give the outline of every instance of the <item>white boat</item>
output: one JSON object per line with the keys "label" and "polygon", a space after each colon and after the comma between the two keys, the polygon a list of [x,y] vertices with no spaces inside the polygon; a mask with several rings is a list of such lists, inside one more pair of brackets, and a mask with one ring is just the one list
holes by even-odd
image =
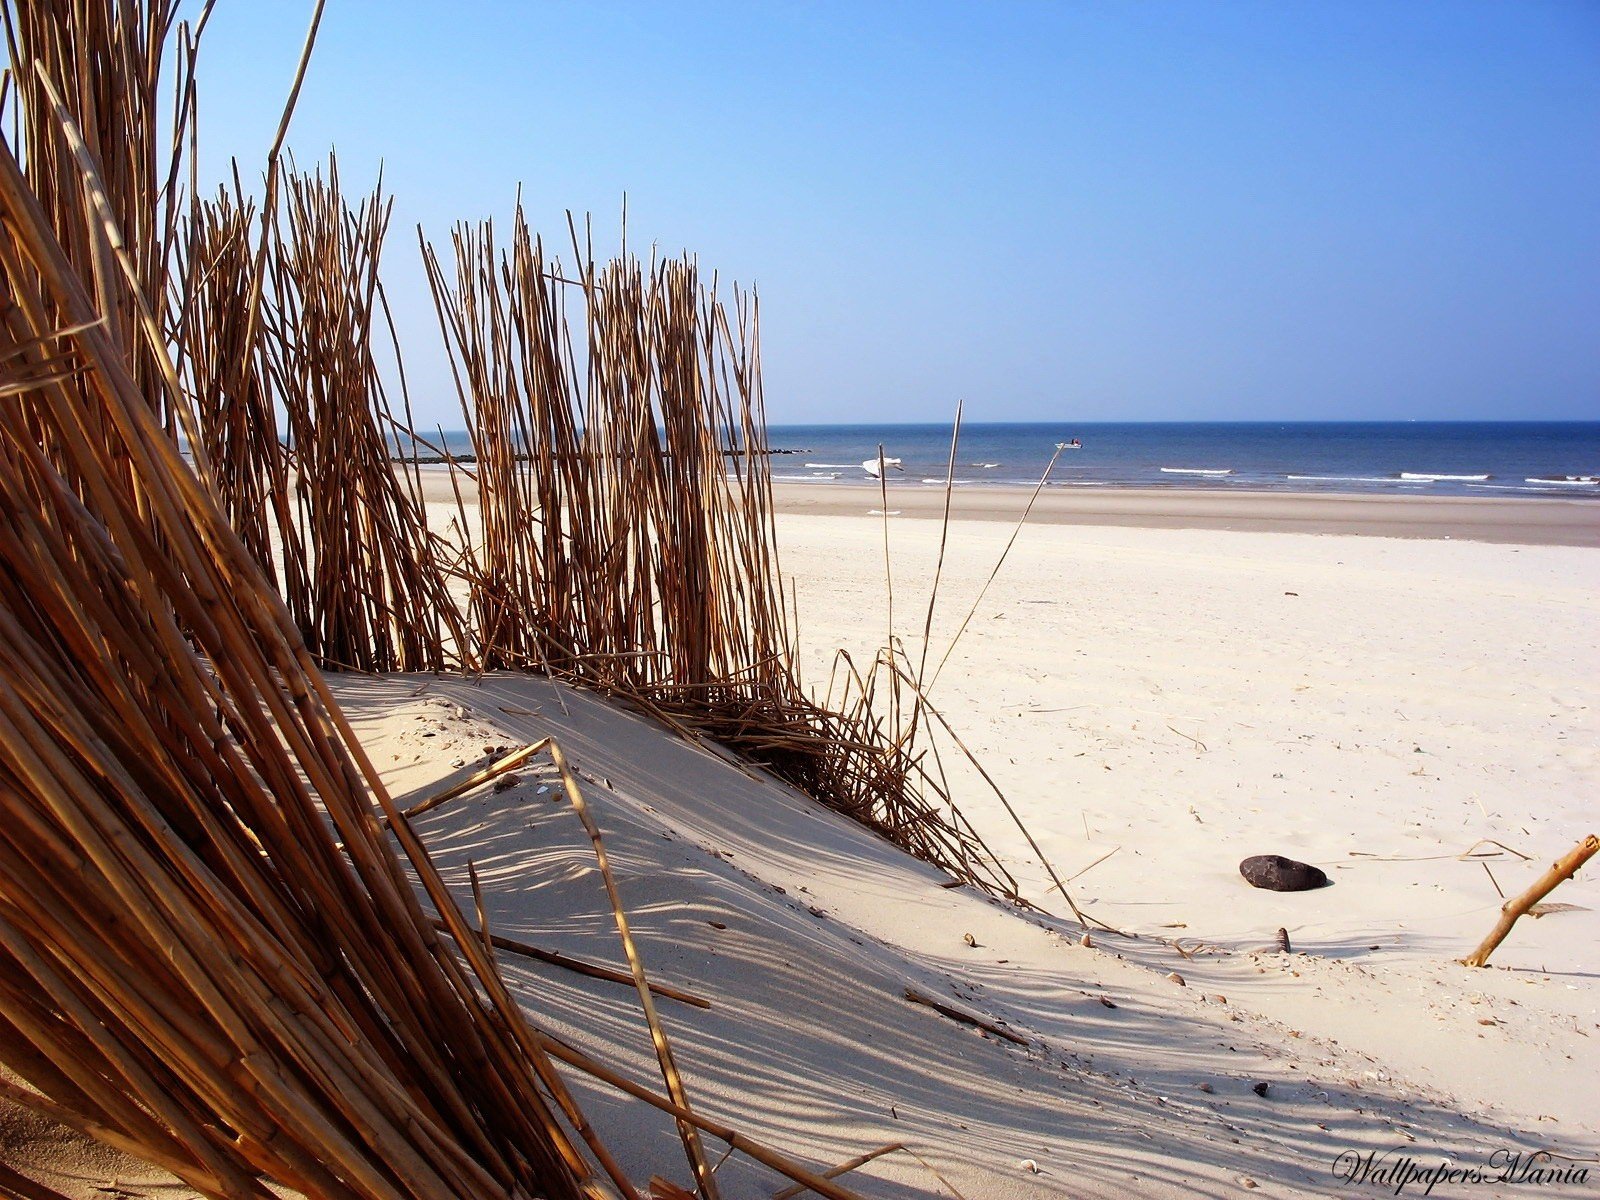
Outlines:
{"label": "white boat", "polygon": [[1071,442],[1059,442],[1055,444],[1058,451],[1067,450],[1080,450],[1082,446],[1080,442],[1075,440]]}
{"label": "white boat", "polygon": [[[862,469],[874,478],[879,478],[879,465],[880,461],[877,457],[862,461]],[[886,457],[881,460],[884,468],[903,471],[902,460],[897,457]]]}

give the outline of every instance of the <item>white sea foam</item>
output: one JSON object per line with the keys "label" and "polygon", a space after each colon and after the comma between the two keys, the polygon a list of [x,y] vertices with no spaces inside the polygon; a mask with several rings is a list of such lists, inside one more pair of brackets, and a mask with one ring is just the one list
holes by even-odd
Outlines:
{"label": "white sea foam", "polygon": [[787,474],[775,474],[770,477],[775,481],[790,482],[812,482],[840,478],[839,473],[814,473],[801,475]]}
{"label": "white sea foam", "polygon": [[1526,483],[1532,484],[1566,486],[1600,486],[1600,477],[1592,476],[1564,476],[1562,477],[1530,477],[1525,479]]}
{"label": "white sea foam", "polygon": [[1002,465],[995,462],[974,462],[967,465],[977,467],[984,469],[991,469]]}
{"label": "white sea foam", "polygon": [[1394,483],[1393,477],[1354,477],[1332,476],[1319,476],[1288,474],[1284,477],[1289,480],[1308,481],[1387,483]]}
{"label": "white sea foam", "polygon": [[807,468],[823,469],[842,468],[852,468],[857,464],[812,463],[814,462],[808,462],[804,464]]}
{"label": "white sea foam", "polygon": [[1158,469],[1163,473],[1167,473],[1187,475],[1212,476],[1225,476],[1233,474],[1232,469],[1203,469],[1162,467]]}
{"label": "white sea foam", "polygon": [[1464,486],[1488,490],[1503,490],[1526,494],[1530,493],[1545,494],[1559,493],[1562,489],[1558,487],[1549,485],[1541,486],[1530,486],[1518,484],[1468,483]]}
{"label": "white sea foam", "polygon": [[977,481],[960,479],[948,480],[943,477],[925,477],[920,481],[925,484],[935,484],[942,485],[948,482],[956,485],[967,484],[971,484]]}
{"label": "white sea foam", "polygon": [[1404,481],[1423,482],[1458,481],[1464,482],[1477,481],[1485,481],[1491,477],[1487,474],[1465,475],[1401,472],[1400,477]]}

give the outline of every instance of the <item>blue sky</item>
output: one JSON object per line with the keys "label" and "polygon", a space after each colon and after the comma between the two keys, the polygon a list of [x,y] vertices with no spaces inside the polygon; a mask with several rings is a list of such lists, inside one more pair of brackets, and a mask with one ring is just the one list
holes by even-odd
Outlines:
{"label": "blue sky", "polygon": [[[397,205],[384,274],[400,316],[419,419],[460,425],[416,250],[415,225],[443,243],[454,220],[509,216],[519,183],[532,224],[560,244],[569,207],[611,233],[626,192],[631,242],[697,252],[703,265],[760,289],[769,416],[774,422],[945,419],[963,397],[969,420],[1397,419],[1600,418],[1600,3],[1571,2],[971,3],[537,4],[331,1],[289,141],[304,166],[336,144],[347,189],[367,186],[381,163]],[[257,176],[294,67],[310,4],[232,2],[215,10],[202,62],[202,166],[217,181],[233,153]]]}

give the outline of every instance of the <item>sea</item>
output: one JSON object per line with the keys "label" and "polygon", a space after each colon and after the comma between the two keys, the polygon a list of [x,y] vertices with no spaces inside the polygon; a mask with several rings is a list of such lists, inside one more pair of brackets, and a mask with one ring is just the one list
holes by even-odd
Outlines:
{"label": "sea", "polygon": [[[1600,422],[1400,422],[975,423],[962,425],[954,462],[955,486],[1033,487],[1044,477],[1050,488],[1166,488],[1331,493],[1568,497],[1600,499]],[[943,487],[950,474],[951,425],[937,424],[772,425],[767,432],[774,481],[822,486],[872,483],[880,446],[887,461],[889,487]],[[446,433],[446,444],[453,453],[470,448],[464,432]]]}
{"label": "sea", "polygon": [[[953,480],[959,486],[988,485],[1033,486],[1049,471],[1047,486],[1066,488],[1112,487],[1311,492],[1600,497],[1600,422],[1374,422],[1370,423],[1187,423],[964,424],[955,454]],[[823,484],[871,482],[879,451],[901,463],[887,472],[891,486],[943,486],[950,473],[951,425],[771,426],[768,430],[774,480]]]}

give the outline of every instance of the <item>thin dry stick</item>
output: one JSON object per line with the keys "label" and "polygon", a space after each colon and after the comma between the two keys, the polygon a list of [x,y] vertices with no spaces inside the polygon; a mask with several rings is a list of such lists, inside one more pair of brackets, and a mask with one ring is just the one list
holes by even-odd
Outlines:
{"label": "thin dry stick", "polygon": [[1008,555],[1049,477],[1061,452],[1059,448],[1053,454],[998,559],[994,567],[953,638],[924,692],[930,693],[994,580],[998,575]]}
{"label": "thin dry stick", "polygon": [[[589,977],[633,987],[634,981],[631,975],[558,952],[546,950],[499,934],[491,934],[488,940],[493,947],[540,961]],[[697,995],[672,986],[651,981],[649,986],[652,993],[698,1008],[708,1010],[712,1007],[711,1002]],[[453,938],[453,934],[442,920],[434,919],[431,923],[438,930]]]}
{"label": "thin dry stick", "polygon": [[1517,920],[1527,912],[1560,883],[1572,877],[1600,848],[1600,837],[1593,834],[1587,836],[1565,855],[1549,867],[1532,886],[1514,900],[1503,904],[1501,914],[1495,926],[1473,953],[1461,960],[1462,964],[1473,967],[1483,967],[1487,965],[1490,955],[1506,937]]}
{"label": "thin dry stick", "polygon": [[1009,1030],[929,996],[908,986],[904,991],[905,998],[914,1003],[928,1007],[957,1022],[973,1026],[1009,1042],[1024,1046],[1030,1045],[1029,1040]]}
{"label": "thin dry stick", "polygon": [[[890,1153],[906,1150],[902,1143],[891,1143],[855,1156],[821,1173],[823,1177],[833,1179],[854,1170]],[[791,1200],[809,1190],[802,1184],[793,1184],[773,1194],[771,1200]]]}
{"label": "thin dry stick", "polygon": [[958,448],[964,401],[958,401],[952,432],[948,463],[940,541],[935,573],[930,592],[924,625],[922,649],[917,673],[919,687],[925,677],[926,663],[931,640],[931,629],[947,546],[954,481],[954,468]]}
{"label": "thin dry stick", "polygon": [[550,738],[544,738],[507,754],[493,763],[424,800],[402,810],[402,814],[409,819],[419,816],[520,766],[550,744]]}

